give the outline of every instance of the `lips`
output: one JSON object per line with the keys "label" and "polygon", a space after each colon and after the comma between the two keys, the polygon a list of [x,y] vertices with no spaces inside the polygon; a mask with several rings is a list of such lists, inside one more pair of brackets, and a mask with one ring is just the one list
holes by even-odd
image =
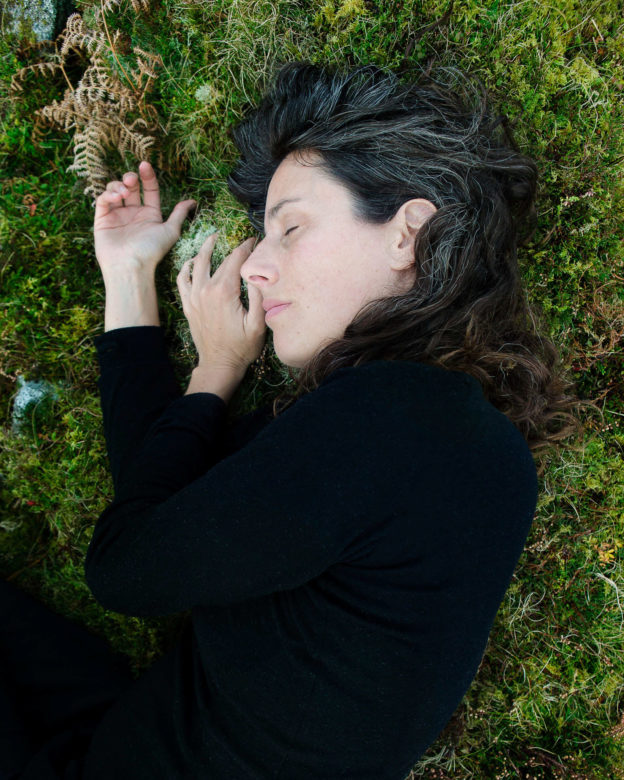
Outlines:
{"label": "lips", "polygon": [[268,312],[272,308],[287,304],[288,302],[283,301],[275,299],[265,299],[262,304],[264,310]]}
{"label": "lips", "polygon": [[267,320],[274,317],[289,306],[291,303],[283,303],[285,304],[280,304],[273,306],[267,310],[265,316],[265,320]]}
{"label": "lips", "polygon": [[283,301],[275,299],[265,299],[262,304],[262,305],[266,312],[265,319],[267,321],[271,318],[275,316],[290,305],[290,302]]}

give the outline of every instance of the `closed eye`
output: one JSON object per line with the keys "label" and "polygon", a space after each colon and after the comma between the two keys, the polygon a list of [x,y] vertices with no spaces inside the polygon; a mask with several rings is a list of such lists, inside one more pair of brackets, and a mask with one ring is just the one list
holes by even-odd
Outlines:
{"label": "closed eye", "polygon": [[285,234],[284,234],[285,236],[289,234],[291,232],[299,226],[294,226],[287,230]]}

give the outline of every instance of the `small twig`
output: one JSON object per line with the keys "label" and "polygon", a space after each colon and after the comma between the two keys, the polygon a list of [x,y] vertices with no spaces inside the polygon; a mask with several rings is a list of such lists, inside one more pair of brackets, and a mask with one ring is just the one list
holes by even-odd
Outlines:
{"label": "small twig", "polygon": [[137,91],[133,82],[128,76],[119,59],[114,49],[114,47],[105,18],[103,5],[103,1],[100,0],[102,11],[102,19],[107,37],[111,48],[111,51],[128,82],[131,88],[136,95]]}
{"label": "small twig", "polygon": [[591,21],[598,33],[601,41],[604,41],[604,37],[596,24],[595,20],[592,17]]}
{"label": "small twig", "polygon": [[0,376],[2,376],[14,382],[18,381],[17,380],[17,375],[14,375],[6,373],[1,367],[0,369]]}
{"label": "small twig", "polygon": [[59,66],[63,74],[72,93],[76,91],[75,90],[69,79],[63,66],[62,57],[58,51],[58,47],[55,41],[55,46],[57,54],[59,57]]}

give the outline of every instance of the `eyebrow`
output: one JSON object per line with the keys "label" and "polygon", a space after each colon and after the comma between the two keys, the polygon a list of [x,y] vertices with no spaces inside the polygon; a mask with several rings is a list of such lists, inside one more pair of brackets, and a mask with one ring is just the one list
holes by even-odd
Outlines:
{"label": "eyebrow", "polygon": [[285,198],[280,201],[273,207],[269,210],[267,218],[267,223],[275,218],[281,207],[288,203],[300,201],[303,199],[299,197],[295,198]]}

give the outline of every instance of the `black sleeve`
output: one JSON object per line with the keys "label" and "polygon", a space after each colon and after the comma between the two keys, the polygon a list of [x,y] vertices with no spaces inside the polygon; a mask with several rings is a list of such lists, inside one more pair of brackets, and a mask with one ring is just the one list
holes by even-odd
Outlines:
{"label": "black sleeve", "polygon": [[[319,575],[340,558],[362,527],[362,517],[370,514],[370,494],[360,486],[374,483],[374,459],[353,479],[362,437],[352,390],[336,380],[307,395],[264,428],[250,443],[216,463],[214,444],[226,417],[226,405],[217,395],[202,393],[179,397],[170,402],[154,422],[133,420],[134,431],[150,428],[138,446],[128,445],[118,472],[115,501],[99,516],[85,561],[86,579],[96,598],[108,609],[137,616],[162,615],[181,611],[197,605],[222,605],[296,587]],[[135,404],[134,414],[151,418],[166,404],[168,396],[163,392],[160,405],[150,402],[148,414]],[[108,397],[103,400],[104,415],[110,409],[114,417],[105,424],[114,440],[119,422]],[[128,411],[122,421],[131,424]],[[154,366],[148,373],[155,380]]]}
{"label": "black sleeve", "polygon": [[163,331],[160,326],[137,326],[111,330],[94,337],[100,368],[100,376],[98,380],[106,444],[114,487],[117,492],[121,473],[131,461],[150,427],[174,399],[182,395],[167,354]]}

